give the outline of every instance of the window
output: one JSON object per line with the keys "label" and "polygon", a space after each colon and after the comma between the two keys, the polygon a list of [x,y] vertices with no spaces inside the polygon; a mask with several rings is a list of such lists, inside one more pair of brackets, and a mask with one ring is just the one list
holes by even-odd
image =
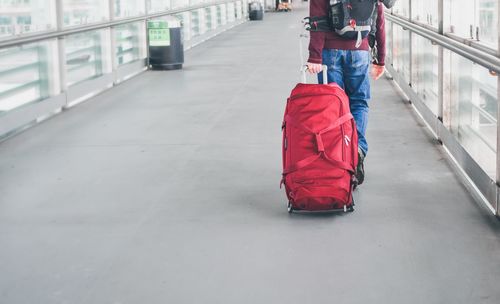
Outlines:
{"label": "window", "polygon": [[55,0],[34,0],[30,1],[0,1],[0,10],[1,14],[0,19],[0,38],[15,35],[40,31],[54,30],[56,26],[55,7]]}
{"label": "window", "polygon": [[164,11],[170,9],[171,5],[171,0],[147,0],[147,5],[148,13],[152,13]]}
{"label": "window", "polygon": [[[410,4],[410,0],[398,0],[392,9],[394,13],[394,14],[408,18],[410,17],[410,10],[409,12]],[[428,1],[430,0],[426,0]]]}
{"label": "window", "polygon": [[498,48],[498,0],[445,0],[445,30],[448,32],[464,38],[476,40],[489,47],[496,49]]}
{"label": "window", "polygon": [[145,14],[145,5],[144,0],[115,0],[115,17],[124,17],[135,16]]}
{"label": "window", "polygon": [[64,22],[64,26],[72,26],[85,24],[105,21],[109,19],[109,12],[108,1],[96,0],[63,0]]}
{"label": "window", "polygon": [[438,26],[438,1],[420,0],[411,0],[412,16],[412,20],[417,22],[431,26],[437,28]]}
{"label": "window", "polygon": [[[171,0],[171,7],[172,9],[177,8],[185,7],[190,5],[190,1],[188,0]],[[194,5],[194,0],[192,4],[191,2],[191,5]]]}

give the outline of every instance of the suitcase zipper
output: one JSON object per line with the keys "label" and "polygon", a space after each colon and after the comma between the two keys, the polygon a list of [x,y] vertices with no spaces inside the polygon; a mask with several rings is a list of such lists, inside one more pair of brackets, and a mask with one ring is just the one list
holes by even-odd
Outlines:
{"label": "suitcase zipper", "polygon": [[[340,125],[341,132],[342,152],[342,161],[345,161],[345,149],[346,151],[345,135],[344,124]],[[341,117],[344,115],[343,110],[343,105],[344,104],[340,103],[340,111],[339,109],[340,117]]]}
{"label": "suitcase zipper", "polygon": [[[335,184],[335,180],[339,180],[337,179],[343,178],[343,173],[342,175],[336,176],[319,176],[307,178],[301,178],[292,180],[294,183],[306,185],[325,185],[329,185],[329,183],[324,183],[324,181],[330,181]],[[318,182],[322,182],[320,183],[318,184]]]}

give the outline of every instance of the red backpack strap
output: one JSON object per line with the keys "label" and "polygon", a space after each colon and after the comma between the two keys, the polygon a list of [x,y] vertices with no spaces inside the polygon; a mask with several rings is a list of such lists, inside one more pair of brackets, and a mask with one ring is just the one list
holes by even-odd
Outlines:
{"label": "red backpack strap", "polygon": [[310,165],[311,164],[321,157],[322,152],[317,154],[316,154],[299,161],[294,164],[289,165],[284,171],[283,174],[285,175],[299,170]]}
{"label": "red backpack strap", "polygon": [[332,164],[337,167],[345,170],[351,173],[353,175],[355,171],[353,167],[350,163],[339,161],[330,158],[323,152],[319,152],[319,153],[308,157],[295,163],[295,164],[290,165],[284,170],[283,175],[285,175],[299,170],[303,168],[308,166],[320,158],[323,157]]}
{"label": "red backpack strap", "polygon": [[351,113],[349,113],[342,116],[335,121],[328,127],[320,131],[319,134],[323,134],[334,129],[351,120],[353,117]]}

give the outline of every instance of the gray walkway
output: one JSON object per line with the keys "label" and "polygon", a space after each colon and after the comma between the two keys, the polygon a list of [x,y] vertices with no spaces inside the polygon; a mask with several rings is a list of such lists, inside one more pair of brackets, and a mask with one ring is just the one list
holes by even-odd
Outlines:
{"label": "gray walkway", "polygon": [[279,188],[281,156],[280,126],[286,97],[298,78],[298,20],[307,12],[297,11],[291,13],[267,14],[265,21],[244,24],[187,52],[186,69],[174,72],[148,72],[67,112],[0,144],[0,303],[301,303],[500,303],[500,224],[474,202],[451,171],[444,158],[407,105],[401,102],[390,82],[383,79],[374,85],[369,137],[371,149],[367,162],[367,181],[356,194],[358,205],[355,213],[346,215],[287,215],[285,207],[285,195]]}

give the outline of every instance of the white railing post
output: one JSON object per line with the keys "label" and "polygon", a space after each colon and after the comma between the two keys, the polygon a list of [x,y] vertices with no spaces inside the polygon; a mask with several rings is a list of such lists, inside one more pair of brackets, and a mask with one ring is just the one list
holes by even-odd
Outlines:
{"label": "white railing post", "polygon": [[[116,29],[113,25],[110,28],[110,42],[111,64],[111,72],[113,76],[113,82],[115,85],[118,81],[117,69],[118,65],[116,55]],[[109,18],[110,21],[113,21],[115,18],[115,0],[108,0]]]}
{"label": "white railing post", "polygon": [[[58,64],[58,68],[61,93],[65,95],[65,106],[69,105],[68,104],[67,94],[67,80],[66,65],[65,42],[65,36],[59,36],[57,39]],[[56,15],[57,21],[56,25],[57,31],[61,31],[64,26],[64,15],[63,0],[56,0]]]}
{"label": "white railing post", "polygon": [[[497,72],[497,132],[496,155],[496,193],[497,191],[496,200],[496,216],[500,218],[500,78]],[[497,2],[497,29],[500,29],[500,4]],[[497,40],[498,50],[500,50],[500,30],[497,30]],[[497,51],[497,56],[499,56],[498,53]]]}
{"label": "white railing post", "polygon": [[[438,118],[443,124],[444,110],[444,50],[442,46],[438,45],[438,114]],[[443,35],[444,31],[443,25],[444,13],[444,0],[438,0],[438,30],[439,34]],[[440,135],[437,129],[438,140],[440,140]]]}
{"label": "white railing post", "polygon": [[[410,86],[414,85],[413,84],[413,58],[414,54],[413,49],[413,35],[411,31],[407,29],[408,34],[409,48],[409,74],[408,81]],[[413,1],[409,0],[408,17],[411,23],[412,21],[412,2]],[[404,27],[403,30],[405,30]]]}

